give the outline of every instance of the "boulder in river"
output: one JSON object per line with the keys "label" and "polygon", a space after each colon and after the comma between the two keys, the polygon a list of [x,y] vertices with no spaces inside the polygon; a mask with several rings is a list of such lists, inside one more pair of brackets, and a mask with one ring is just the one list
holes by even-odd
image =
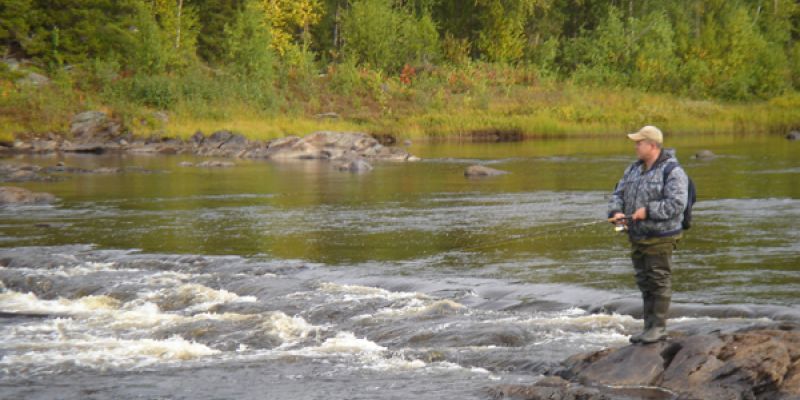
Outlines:
{"label": "boulder in river", "polygon": [[[800,399],[800,324],[784,323],[778,325],[749,328],[726,334],[718,333],[684,336],[649,345],[631,345],[572,356],[563,363],[563,368],[553,373],[572,383],[559,385],[539,384],[523,387],[501,387],[505,394],[513,390],[524,399],[567,398],[570,392],[583,385],[596,388],[652,388],[664,397],[658,397],[655,392],[647,398],[724,399]],[[582,398],[589,399],[616,398],[602,391]]]}
{"label": "boulder in river", "polygon": [[104,112],[96,111],[88,111],[75,115],[72,120],[70,126],[70,131],[71,139],[62,141],[59,150],[66,152],[93,153],[102,153],[108,150],[119,150],[123,147],[120,143],[120,134],[122,130],[122,125],[108,117]]}
{"label": "boulder in river", "polygon": [[383,146],[375,138],[363,133],[319,131],[300,138],[292,136],[275,140],[270,142],[266,152],[268,157],[274,159],[313,159],[336,160],[351,160],[360,158],[372,160],[408,161],[411,156],[404,150],[400,148]]}
{"label": "boulder in river", "polygon": [[691,158],[693,158],[703,160],[710,160],[716,158],[717,156],[716,154],[709,150],[702,150],[698,152]]}
{"label": "boulder in river", "polygon": [[471,165],[466,168],[464,172],[465,177],[487,177],[503,175],[509,173],[506,171],[499,170],[481,165]]}
{"label": "boulder in river", "polygon": [[372,165],[365,161],[360,159],[359,159],[349,161],[336,165],[336,168],[340,171],[351,172],[356,174],[369,172],[373,169]]}
{"label": "boulder in river", "polygon": [[41,192],[33,192],[23,188],[8,186],[0,187],[0,206],[7,205],[30,204],[45,204],[52,203],[58,199],[52,194]]}
{"label": "boulder in river", "polygon": [[236,165],[232,162],[226,161],[206,161],[196,164],[197,167],[206,168],[226,168],[235,166]]}
{"label": "boulder in river", "polygon": [[800,131],[795,130],[790,132],[786,135],[786,138],[789,140],[795,141],[796,140],[800,140]]}

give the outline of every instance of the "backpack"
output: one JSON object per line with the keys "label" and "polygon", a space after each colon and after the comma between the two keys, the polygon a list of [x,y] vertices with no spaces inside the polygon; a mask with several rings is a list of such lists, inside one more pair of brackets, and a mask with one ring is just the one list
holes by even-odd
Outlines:
{"label": "backpack", "polygon": [[[683,213],[682,229],[687,230],[691,228],[692,214],[692,208],[696,200],[696,188],[692,179],[687,174],[688,180],[688,201],[685,209]],[[663,180],[665,184],[669,175],[675,167],[680,165],[676,162],[668,163],[663,170]]]}

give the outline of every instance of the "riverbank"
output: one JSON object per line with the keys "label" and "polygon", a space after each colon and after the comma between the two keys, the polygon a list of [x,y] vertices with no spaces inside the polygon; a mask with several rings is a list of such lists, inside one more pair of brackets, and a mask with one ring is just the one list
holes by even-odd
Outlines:
{"label": "riverbank", "polygon": [[[709,100],[697,100],[673,95],[648,93],[632,89],[584,87],[540,77],[531,71],[486,65],[458,69],[442,68],[419,72],[412,76],[393,76],[367,70],[350,71],[356,75],[345,81],[341,71],[321,75],[308,82],[290,84],[271,92],[269,105],[244,101],[234,97],[198,92],[201,86],[208,91],[225,84],[209,78],[177,78],[167,82],[163,93],[150,93],[144,98],[114,90],[115,85],[82,88],[73,76],[65,82],[53,81],[35,85],[4,82],[1,101],[4,111],[0,115],[0,141],[10,142],[17,138],[55,134],[68,137],[71,117],[90,109],[105,111],[137,137],[156,136],[187,139],[197,132],[234,131],[251,140],[268,140],[291,135],[303,135],[320,130],[357,131],[395,140],[453,140],[508,141],[534,138],[596,137],[626,132],[646,124],[656,124],[669,135],[753,133],[766,134],[785,134],[800,127],[800,95],[793,93],[767,100],[737,103]],[[165,95],[169,102],[156,101]]]}

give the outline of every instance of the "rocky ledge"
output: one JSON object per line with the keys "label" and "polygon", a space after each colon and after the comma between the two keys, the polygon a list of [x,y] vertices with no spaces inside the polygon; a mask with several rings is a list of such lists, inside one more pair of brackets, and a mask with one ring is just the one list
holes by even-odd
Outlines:
{"label": "rocky ledge", "polygon": [[561,367],[534,385],[507,385],[490,389],[495,398],[536,399],[743,399],[800,400],[800,325],[789,323],[776,325],[749,328],[730,333],[701,334],[674,338],[650,345],[631,345],[576,355],[563,362]]}
{"label": "rocky ledge", "polygon": [[55,135],[18,140],[5,146],[4,152],[23,153],[94,153],[117,152],[165,154],[189,154],[218,157],[280,159],[317,159],[343,161],[365,160],[414,161],[418,159],[401,148],[384,146],[376,139],[364,133],[319,131],[304,137],[293,136],[267,141],[251,141],[240,134],[228,131],[219,131],[207,136],[201,132],[197,132],[187,140],[154,136],[146,138],[136,137],[102,112],[90,111],[76,115],[72,120],[68,139]]}

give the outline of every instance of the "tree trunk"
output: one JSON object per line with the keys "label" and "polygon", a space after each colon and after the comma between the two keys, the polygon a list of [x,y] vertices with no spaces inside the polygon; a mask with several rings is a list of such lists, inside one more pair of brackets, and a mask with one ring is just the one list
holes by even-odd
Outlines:
{"label": "tree trunk", "polygon": [[176,39],[175,47],[176,49],[180,48],[181,30],[181,20],[182,10],[183,0],[179,0],[178,3],[177,18]]}

